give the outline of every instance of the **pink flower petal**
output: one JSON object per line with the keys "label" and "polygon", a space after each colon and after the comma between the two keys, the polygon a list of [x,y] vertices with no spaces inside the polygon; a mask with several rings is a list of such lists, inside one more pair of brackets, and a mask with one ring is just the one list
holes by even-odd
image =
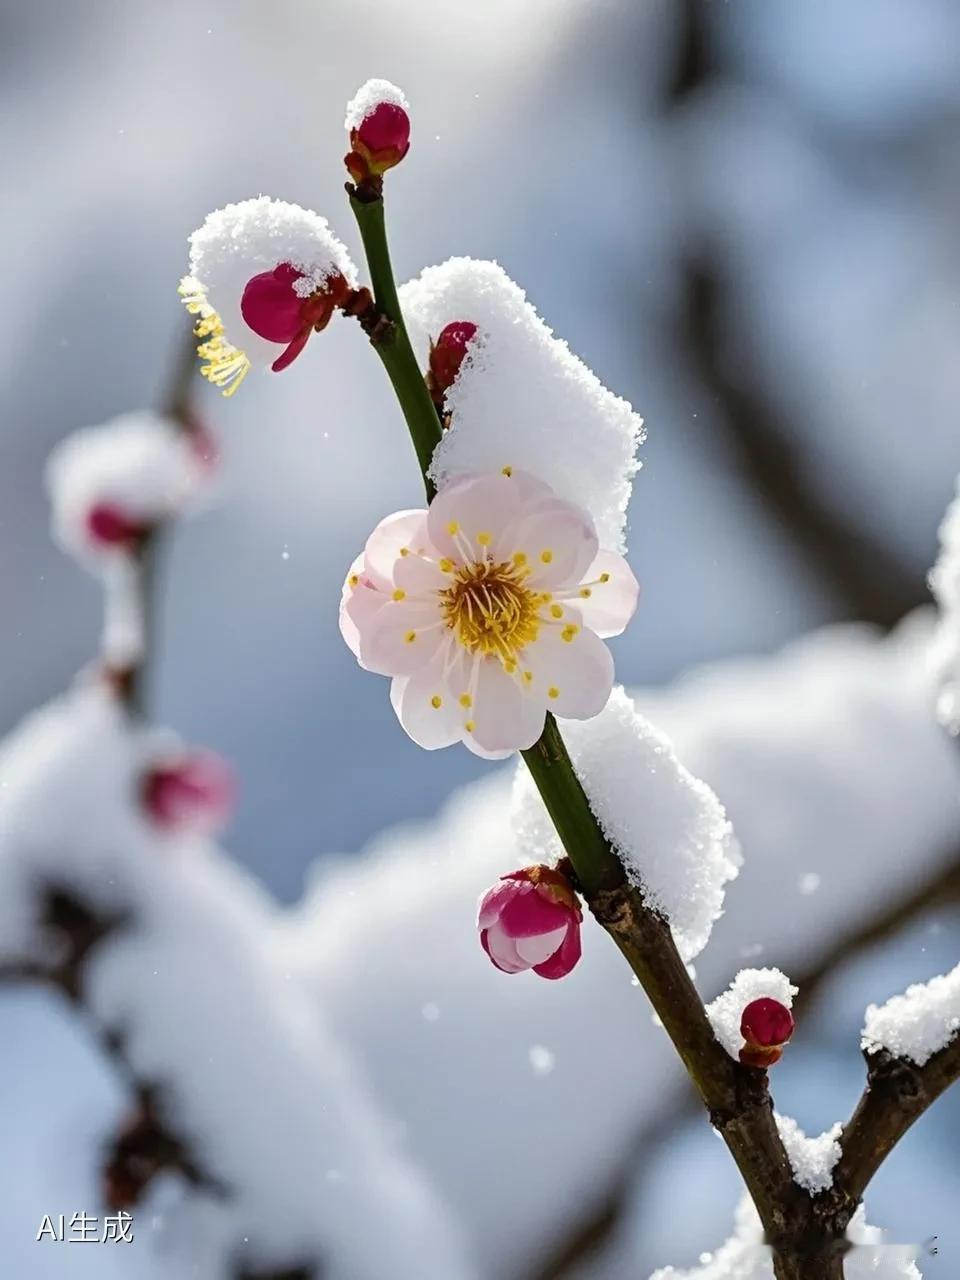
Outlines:
{"label": "pink flower petal", "polygon": [[544,963],[562,946],[566,936],[566,925],[548,933],[514,939],[517,953],[522,960],[530,967]]}
{"label": "pink flower petal", "polygon": [[364,561],[365,571],[376,585],[386,590],[392,590],[395,585],[393,574],[404,547],[410,550],[424,550],[426,541],[426,512],[422,510],[406,510],[395,513],[380,522],[368,539],[364,551]]}
{"label": "pink flower petal", "polygon": [[[586,572],[584,578],[590,592],[588,597],[576,596],[575,603],[585,625],[602,638],[621,634],[635,613],[640,591],[639,585],[625,558],[613,552],[601,550]],[[609,575],[606,583],[598,580],[604,575]]]}
{"label": "pink flower petal", "polygon": [[573,914],[570,909],[540,892],[535,885],[527,883],[525,892],[516,894],[501,906],[499,925],[507,935],[516,938],[529,937],[553,932],[559,929],[565,929]]}
{"label": "pink flower petal", "polygon": [[462,710],[450,692],[447,682],[449,672],[450,640],[444,644],[440,644],[429,661],[409,676],[395,678],[391,688],[391,702],[403,728],[413,741],[427,750],[443,748],[461,740]]}
{"label": "pink flower petal", "polygon": [[[527,660],[533,675],[532,690],[546,697],[546,705],[559,716],[575,719],[588,719],[598,714],[606,704],[612,688],[614,676],[614,662],[608,648],[593,632],[577,623],[571,623],[569,627],[542,627],[538,641],[527,650]],[[577,616],[571,610],[567,617]]]}
{"label": "pink flower petal", "polygon": [[574,921],[569,925],[562,945],[554,954],[543,963],[534,966],[534,972],[546,979],[558,979],[567,975],[575,966],[581,958],[581,940],[579,924]]}
{"label": "pink flower petal", "polygon": [[363,574],[363,555],[353,563],[345,581],[342,593],[339,618],[340,629],[344,639],[362,667],[361,652],[361,638],[369,629],[376,614],[391,598],[386,592],[374,588]]}
{"label": "pink flower petal", "polygon": [[243,291],[240,307],[243,318],[250,329],[260,337],[269,341],[286,345],[294,340],[304,327],[301,314],[304,301],[295,293],[293,285],[303,274],[287,264],[282,264],[276,268],[256,275],[248,281]]}
{"label": "pink flower petal", "polygon": [[480,935],[481,944],[496,967],[507,973],[518,973],[530,968],[529,964],[520,957],[515,942],[509,938],[496,926],[483,930]]}
{"label": "pink flower petal", "polygon": [[[358,626],[361,663],[368,669],[383,675],[400,676],[410,675],[431,660],[449,633],[439,624],[439,612],[435,606],[417,602],[395,601],[391,599],[376,612],[365,626]],[[357,620],[352,608],[348,606],[351,617]]]}
{"label": "pink flower petal", "polygon": [[542,701],[528,695],[517,676],[507,674],[497,659],[488,657],[479,661],[472,708],[465,714],[464,729],[469,721],[474,727],[464,733],[464,742],[472,750],[475,744],[485,751],[512,751],[526,749],[534,744],[542,732],[545,718],[545,709]]}
{"label": "pink flower petal", "polygon": [[530,570],[528,585],[544,590],[558,589],[566,585],[576,586],[583,580],[587,569],[596,557],[599,546],[593,523],[589,516],[571,504],[556,500],[539,503],[532,513],[524,515],[506,532],[503,545],[505,559],[523,555]]}
{"label": "pink flower petal", "polygon": [[442,572],[437,563],[413,552],[396,561],[393,577],[396,587],[404,589],[411,598],[435,593],[450,586],[451,574]]}
{"label": "pink flower petal", "polygon": [[490,554],[498,555],[500,536],[519,513],[521,500],[519,492],[511,478],[498,473],[454,481],[441,490],[430,506],[427,519],[429,540],[440,554],[460,563],[482,561]]}
{"label": "pink flower petal", "polygon": [[506,879],[501,879],[483,894],[478,907],[478,928],[487,929],[496,924],[504,907],[518,895],[524,895],[531,887],[528,882]]}

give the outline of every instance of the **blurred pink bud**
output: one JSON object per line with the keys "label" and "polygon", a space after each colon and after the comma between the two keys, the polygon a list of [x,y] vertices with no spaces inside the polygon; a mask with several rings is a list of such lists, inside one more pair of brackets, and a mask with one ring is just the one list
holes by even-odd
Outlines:
{"label": "blurred pink bud", "polygon": [[565,976],[574,968],[581,956],[580,927],[582,915],[576,895],[568,878],[559,871],[544,865],[537,865],[509,873],[483,895],[479,904],[478,923],[481,944],[495,966],[504,972],[515,973],[531,969],[542,978],[555,979]]}
{"label": "blurred pink bud", "polygon": [[100,547],[134,547],[149,533],[149,527],[135,520],[116,504],[109,502],[101,502],[94,505],[88,512],[86,518],[86,531],[91,542]]}
{"label": "blurred pink bud", "polygon": [[309,293],[297,292],[299,282],[306,279],[306,275],[288,263],[282,263],[273,269],[257,274],[246,283],[241,300],[241,311],[244,320],[251,330],[265,340],[286,345],[286,350],[272,363],[273,372],[280,372],[290,364],[302,350],[312,331],[318,332],[325,328],[337,307],[343,305],[350,292],[349,285],[341,273],[335,272]]}
{"label": "blurred pink bud", "polygon": [[155,825],[169,832],[199,834],[208,834],[223,828],[230,816],[234,804],[235,786],[232,773],[225,761],[212,752],[194,751],[155,763],[142,777],[141,793],[144,810]]}
{"label": "blurred pink bud", "polygon": [[410,122],[407,112],[400,104],[382,100],[349,133],[351,151],[345,158],[345,163],[354,181],[360,184],[372,178],[380,178],[384,172],[400,163],[409,150]]}
{"label": "blurred pink bud", "polygon": [[783,1047],[793,1034],[795,1024],[790,1010],[780,1002],[770,997],[761,997],[751,1002],[744,1008],[741,1018],[740,1031],[746,1043],[740,1051],[740,1061],[746,1065],[764,1068],[772,1065],[781,1059]]}
{"label": "blurred pink bud", "polygon": [[454,321],[444,327],[436,341],[431,344],[429,359],[430,379],[430,388],[436,402],[442,400],[444,394],[454,382],[466,357],[468,344],[477,334],[477,325],[469,321]]}

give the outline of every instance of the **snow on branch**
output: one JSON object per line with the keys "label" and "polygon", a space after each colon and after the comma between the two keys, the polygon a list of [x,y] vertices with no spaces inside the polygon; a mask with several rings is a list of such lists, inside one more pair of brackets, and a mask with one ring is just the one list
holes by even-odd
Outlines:
{"label": "snow on branch", "polygon": [[837,1123],[817,1137],[807,1137],[796,1121],[790,1117],[776,1113],[775,1121],[789,1158],[795,1182],[813,1195],[826,1191],[832,1184],[832,1171],[842,1153],[838,1140],[842,1126]]}
{"label": "snow on branch", "polygon": [[881,1006],[872,1003],[866,1011],[861,1046],[869,1054],[885,1051],[895,1057],[907,1059],[921,1067],[938,1051],[946,1047],[960,1032],[960,964],[947,974],[935,977],[926,983],[912,985],[902,994],[893,997]]}
{"label": "snow on branch", "polygon": [[171,738],[133,723],[107,686],[85,685],[30,717],[8,740],[0,755],[0,963],[6,971],[56,974],[64,943],[43,913],[51,892],[82,906],[90,920],[108,922],[85,951],[72,994],[121,1052],[134,1078],[154,1085],[186,1151],[202,1154],[203,1177],[197,1180],[189,1210],[213,1260],[209,1274],[217,1277],[282,1265],[344,1280],[376,1280],[386,1272],[406,1279],[458,1280],[471,1274],[442,1212],[410,1166],[392,1148],[389,1125],[371,1104],[357,1071],[261,944],[273,925],[275,909],[258,887],[203,836],[165,827],[144,805],[143,779],[153,760],[170,752]]}
{"label": "snow on branch", "polygon": [[[589,722],[565,724],[565,737],[579,776],[601,826],[648,905],[666,917],[683,960],[690,961],[704,948],[723,906],[725,884],[737,875],[741,858],[730,822],[713,791],[690,773],[678,759],[669,741],[636,711],[632,701],[622,688],[617,688],[602,713]],[[514,819],[518,847],[530,861],[555,863],[563,854],[558,837],[527,772],[519,769],[515,782]]]}
{"label": "snow on branch", "polygon": [[428,269],[399,290],[413,346],[423,366],[427,366],[430,342],[455,321],[478,326],[456,378],[445,397],[454,422],[436,450],[431,473],[439,488],[452,477],[466,472],[499,471],[506,465],[529,471],[550,485],[559,496],[586,509],[593,518],[602,546],[623,551],[626,510],[637,465],[634,452],[643,438],[642,422],[628,403],[605,388],[598,379],[543,322],[518,285],[494,262],[457,258]]}

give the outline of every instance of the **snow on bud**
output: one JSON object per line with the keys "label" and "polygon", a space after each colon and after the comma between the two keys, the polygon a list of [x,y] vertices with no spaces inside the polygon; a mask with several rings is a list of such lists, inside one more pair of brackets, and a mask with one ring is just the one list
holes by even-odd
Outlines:
{"label": "snow on bud", "polygon": [[445,393],[453,384],[468,353],[468,348],[478,331],[477,325],[469,321],[455,321],[445,326],[436,340],[430,343],[428,385],[435,403],[442,408]]}
{"label": "snow on bud", "polygon": [[46,482],[52,505],[53,534],[63,548],[79,558],[98,562],[112,553],[133,551],[157,524],[176,515],[210,478],[210,463],[197,446],[194,433],[182,430],[177,423],[148,411],[120,416],[102,425],[76,431],[53,450],[46,466]]}
{"label": "snow on bud", "polygon": [[559,499],[545,483],[507,466],[502,473],[463,476],[440,491],[429,509],[400,512],[379,523],[344,583],[340,624],[344,638],[364,668],[393,677],[391,701],[404,729],[419,745],[432,750],[460,741],[484,758],[502,758],[533,745],[542,732],[548,709],[565,718],[588,720],[603,710],[613,686],[613,659],[602,639],[622,633],[636,609],[639,587],[623,557],[600,548],[592,520],[583,510]]}
{"label": "snow on bud", "polygon": [[750,1002],[744,1009],[741,1016],[740,1029],[745,1043],[739,1052],[739,1059],[743,1064],[763,1068],[773,1065],[781,1058],[783,1047],[793,1034],[794,1020],[790,1010],[777,1000],[769,997],[761,997]]}
{"label": "snow on bud", "polygon": [[141,777],[141,798],[143,810],[154,825],[165,831],[180,834],[210,834],[224,827],[232,811],[235,791],[232,772],[224,761],[214,753],[205,751],[191,751],[155,761]]}
{"label": "snow on bud", "polygon": [[399,87],[383,79],[371,79],[364,84],[347,106],[345,124],[348,133],[351,150],[345,158],[346,166],[356,185],[371,183],[378,187],[383,173],[401,162],[409,149],[410,123],[408,102]]}
{"label": "snow on bud", "polygon": [[549,979],[563,978],[575,967],[581,956],[580,928],[582,915],[576,894],[568,878],[560,871],[544,865],[537,865],[508,873],[481,897],[477,914],[481,945],[495,966],[503,972],[516,973],[531,969],[540,976]]}
{"label": "snow on bud", "polygon": [[236,391],[253,362],[280,373],[301,353],[311,333],[325,329],[335,310],[345,304],[356,282],[355,269],[344,246],[330,230],[326,220],[310,210],[263,196],[215,210],[190,237],[189,272],[178,288],[187,311],[199,318],[194,332],[200,339],[201,374],[229,396]]}

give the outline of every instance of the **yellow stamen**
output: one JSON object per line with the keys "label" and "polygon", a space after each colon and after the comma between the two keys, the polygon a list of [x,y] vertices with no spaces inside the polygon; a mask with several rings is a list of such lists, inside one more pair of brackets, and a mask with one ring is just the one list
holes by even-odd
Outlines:
{"label": "yellow stamen", "polygon": [[472,719],[465,722],[464,728],[467,732],[472,733],[475,729],[475,723]]}
{"label": "yellow stamen", "polygon": [[532,683],[533,679],[533,671],[527,670],[522,673],[524,682],[528,684]]}
{"label": "yellow stamen", "polygon": [[517,661],[519,653],[528,645],[536,641],[541,623],[538,613],[538,595],[522,585],[526,575],[523,569],[509,562],[494,563],[484,560],[461,566],[455,570],[453,584],[439,592],[441,607],[445,623],[468,652],[482,656],[495,656],[502,662]]}
{"label": "yellow stamen", "polygon": [[466,709],[472,708],[473,701],[472,697],[466,693],[460,696],[459,701],[460,705]]}
{"label": "yellow stamen", "polygon": [[409,644],[414,642],[416,638],[416,632],[412,630],[406,633],[404,637],[405,642]]}
{"label": "yellow stamen", "polygon": [[548,697],[552,699],[556,699],[559,695],[560,691],[556,686],[550,686],[547,691]]}
{"label": "yellow stamen", "polygon": [[490,545],[492,541],[492,537],[490,533],[485,531],[477,534],[476,540],[479,545],[483,547],[486,547]]}
{"label": "yellow stamen", "polygon": [[431,699],[431,706],[435,709],[440,709],[442,705],[442,700],[441,696],[435,694]]}
{"label": "yellow stamen", "polygon": [[226,397],[231,397],[240,385],[250,368],[250,361],[246,354],[227,341],[220,316],[208,302],[204,287],[193,277],[183,277],[177,290],[188,313],[199,317],[194,329],[195,336],[204,340],[198,344],[197,353],[203,362],[200,369],[201,375],[220,389]]}
{"label": "yellow stamen", "polygon": [[579,593],[582,598],[589,598],[592,594],[591,588],[586,587],[581,588]]}
{"label": "yellow stamen", "polygon": [[459,525],[457,521],[449,521],[447,527],[447,531],[451,536],[455,536],[459,530]]}
{"label": "yellow stamen", "polygon": [[599,581],[601,584],[605,584],[609,582],[610,576],[609,572],[601,573]]}
{"label": "yellow stamen", "polygon": [[453,561],[445,557],[439,561],[439,567],[442,572],[447,573],[452,572],[454,565]]}
{"label": "yellow stamen", "polygon": [[560,619],[563,615],[563,608],[555,603],[550,609],[551,616],[556,619]]}
{"label": "yellow stamen", "polygon": [[512,476],[513,472],[513,468],[509,465],[502,468],[502,474],[508,478]]}
{"label": "yellow stamen", "polygon": [[393,591],[392,597],[393,601],[398,602],[402,601],[406,596],[405,590],[399,588]]}
{"label": "yellow stamen", "polygon": [[553,558],[553,552],[549,549],[544,549],[540,554],[540,560],[545,564],[551,563]]}
{"label": "yellow stamen", "polygon": [[360,579],[359,575],[355,574],[351,574],[348,579],[349,584],[351,587],[355,587],[359,585]]}
{"label": "yellow stamen", "polygon": [[527,557],[525,553],[520,550],[513,555],[512,559],[515,566],[522,567],[527,564]]}
{"label": "yellow stamen", "polygon": [[573,624],[569,624],[564,627],[561,633],[561,638],[564,642],[571,643],[579,631],[579,627]]}
{"label": "yellow stamen", "polygon": [[410,554],[410,549],[404,546],[400,548],[400,553],[401,557],[406,557]]}

